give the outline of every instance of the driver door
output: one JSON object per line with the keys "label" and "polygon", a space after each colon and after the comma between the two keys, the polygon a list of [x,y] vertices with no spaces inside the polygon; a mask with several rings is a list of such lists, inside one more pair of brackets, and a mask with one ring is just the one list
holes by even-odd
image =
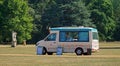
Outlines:
{"label": "driver door", "polygon": [[57,44],[56,40],[57,34],[56,33],[52,33],[49,35],[48,36],[45,40],[45,44],[48,46],[46,47],[48,52],[56,52]]}

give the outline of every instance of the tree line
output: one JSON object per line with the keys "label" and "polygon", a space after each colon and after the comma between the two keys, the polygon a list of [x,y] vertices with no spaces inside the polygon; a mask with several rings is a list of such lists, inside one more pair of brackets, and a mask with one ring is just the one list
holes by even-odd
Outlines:
{"label": "tree line", "polygon": [[49,32],[48,28],[51,27],[56,27],[79,26],[92,27],[97,28],[99,32],[99,36],[101,41],[120,41],[120,4],[120,0],[0,0],[0,43],[9,42],[13,39],[11,37],[12,31],[18,32],[17,33],[17,37],[18,43],[22,43],[23,40],[27,40],[28,43],[35,43],[40,40],[44,38]]}

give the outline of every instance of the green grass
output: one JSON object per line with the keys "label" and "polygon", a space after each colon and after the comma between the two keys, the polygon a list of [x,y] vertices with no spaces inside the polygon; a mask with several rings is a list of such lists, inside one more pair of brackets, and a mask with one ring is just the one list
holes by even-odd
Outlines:
{"label": "green grass", "polygon": [[120,48],[114,48],[116,49],[110,48],[105,49],[105,47],[120,47],[120,42],[111,42],[107,43],[103,42],[101,44],[100,42],[100,47],[104,47],[104,49],[100,49],[99,52],[94,53],[90,56],[76,56],[75,53],[65,53],[61,56],[57,56],[54,52],[54,55],[36,55],[36,49],[34,45],[24,46],[22,46],[20,45],[14,48],[11,48],[10,45],[5,46],[1,45],[0,46],[0,66],[120,66]]}
{"label": "green grass", "polygon": [[120,42],[100,42],[100,47],[120,47]]}

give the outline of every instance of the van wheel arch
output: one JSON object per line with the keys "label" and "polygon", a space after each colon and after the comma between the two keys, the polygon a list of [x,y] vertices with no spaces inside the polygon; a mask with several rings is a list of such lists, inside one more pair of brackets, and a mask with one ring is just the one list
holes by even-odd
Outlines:
{"label": "van wheel arch", "polygon": [[83,53],[83,49],[80,47],[76,48],[75,51],[76,55],[82,55]]}

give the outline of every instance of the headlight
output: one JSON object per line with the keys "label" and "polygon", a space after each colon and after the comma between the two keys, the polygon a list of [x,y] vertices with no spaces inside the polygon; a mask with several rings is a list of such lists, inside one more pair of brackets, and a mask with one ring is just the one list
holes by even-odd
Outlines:
{"label": "headlight", "polygon": [[40,45],[38,44],[40,43],[36,43],[36,46]]}

